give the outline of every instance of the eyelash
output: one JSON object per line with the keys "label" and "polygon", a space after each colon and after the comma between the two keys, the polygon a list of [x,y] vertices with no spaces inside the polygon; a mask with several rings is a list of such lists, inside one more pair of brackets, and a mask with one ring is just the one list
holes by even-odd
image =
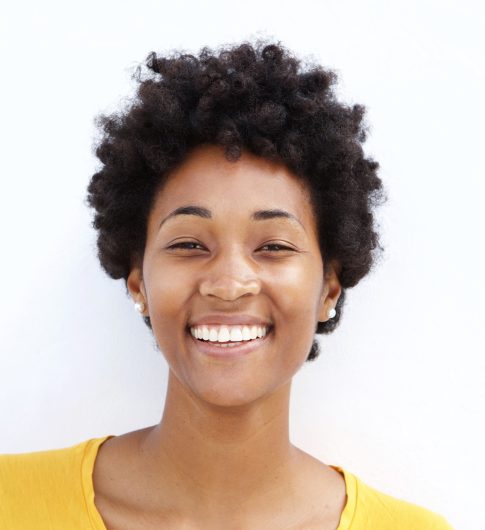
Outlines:
{"label": "eyelash", "polygon": [[[183,247],[183,245],[196,245],[203,246],[199,244],[199,243],[187,241],[188,242],[183,242],[177,243],[168,247],[168,249],[183,248],[181,249],[188,250],[196,250],[194,249]],[[290,247],[278,244],[267,244],[260,248],[269,247],[278,247],[281,249],[275,252],[277,252],[283,250],[291,250],[293,251],[294,249]]]}

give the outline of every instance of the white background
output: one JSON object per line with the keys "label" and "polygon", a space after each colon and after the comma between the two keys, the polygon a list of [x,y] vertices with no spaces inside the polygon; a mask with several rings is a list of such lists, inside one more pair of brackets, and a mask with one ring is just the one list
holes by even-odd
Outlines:
{"label": "white background", "polygon": [[484,249],[484,63],[484,11],[478,2],[417,1],[395,2],[330,1],[158,2],[145,0],[90,2],[13,2],[1,13],[1,144],[0,231],[1,238],[0,371],[0,452],[19,452],[62,447],[105,434],[119,434],[159,422],[167,379],[167,365],[155,349],[150,333],[133,310],[122,283],[105,277],[97,262],[91,215],[84,203],[86,185],[98,165],[91,148],[95,138],[94,116],[112,110],[134,91],[133,69],[151,50],[163,53],[176,48],[195,53],[202,47],[264,37],[277,39],[301,57],[331,67],[340,75],[340,93],[345,102],[366,104],[370,135],[365,151],[379,161],[389,200],[379,215],[386,255],[373,274],[350,292],[340,329],[322,340],[323,353],[316,362],[307,364],[294,379],[291,415],[292,441],[326,463],[341,465],[375,488],[442,513],[458,529],[482,529],[484,461]]}

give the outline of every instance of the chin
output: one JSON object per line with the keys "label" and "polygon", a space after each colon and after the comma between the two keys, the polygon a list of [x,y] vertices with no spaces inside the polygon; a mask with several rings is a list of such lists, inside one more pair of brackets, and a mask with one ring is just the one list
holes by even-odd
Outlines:
{"label": "chin", "polygon": [[197,385],[190,388],[191,392],[199,401],[215,407],[228,408],[243,408],[253,404],[265,396],[271,393],[268,388],[267,392],[261,389],[251,388],[251,386],[242,382],[239,384],[232,381],[227,381],[209,382],[206,386],[199,381]]}

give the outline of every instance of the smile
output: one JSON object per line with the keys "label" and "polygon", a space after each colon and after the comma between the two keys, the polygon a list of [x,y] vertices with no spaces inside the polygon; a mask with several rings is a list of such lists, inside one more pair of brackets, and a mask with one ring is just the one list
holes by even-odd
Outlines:
{"label": "smile", "polygon": [[216,342],[212,342],[208,340],[199,339],[193,334],[191,330],[188,330],[188,334],[192,343],[193,343],[198,351],[209,356],[221,358],[232,358],[246,355],[256,350],[266,343],[272,335],[273,330],[273,326],[263,330],[263,333],[260,333],[258,337],[246,340],[236,341]]}
{"label": "smile", "polygon": [[231,325],[209,326],[204,325],[202,326],[194,326],[190,327],[190,331],[193,336],[199,340],[210,341],[216,343],[222,343],[246,341],[264,337],[268,332],[271,326],[259,326],[255,325],[251,326],[235,326]]}

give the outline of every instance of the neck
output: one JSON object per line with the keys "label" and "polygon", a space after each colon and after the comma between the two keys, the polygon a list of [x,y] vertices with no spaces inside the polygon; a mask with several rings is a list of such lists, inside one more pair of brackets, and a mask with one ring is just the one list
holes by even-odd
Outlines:
{"label": "neck", "polygon": [[289,442],[289,404],[291,380],[262,401],[238,407],[224,407],[203,403],[187,391],[170,372],[164,412],[161,422],[150,430],[139,446],[143,459],[150,464],[147,478],[159,496],[163,491],[163,484],[171,484],[170,497],[179,500],[185,512],[190,505],[200,513],[202,506],[221,512],[221,507],[229,514],[241,511],[242,505],[252,506],[290,489],[297,477],[299,450]]}

